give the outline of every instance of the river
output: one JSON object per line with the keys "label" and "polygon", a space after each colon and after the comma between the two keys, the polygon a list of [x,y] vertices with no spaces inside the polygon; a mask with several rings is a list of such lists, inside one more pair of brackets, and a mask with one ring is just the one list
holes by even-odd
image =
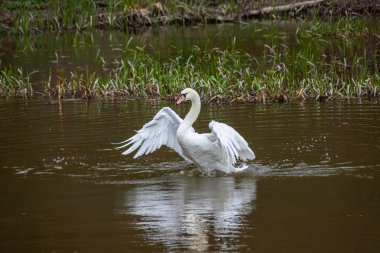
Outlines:
{"label": "river", "polygon": [[[377,100],[316,101],[266,104],[204,104],[195,128],[199,132],[207,132],[210,119],[230,124],[245,138],[256,155],[256,159],[248,163],[248,169],[240,173],[203,175],[195,166],[186,163],[173,151],[163,148],[150,155],[133,160],[132,155],[123,156],[113,143],[122,141],[131,136],[155,115],[163,106],[170,106],[183,118],[189,108],[188,104],[180,107],[155,100],[135,100],[102,98],[88,101],[84,100],[65,99],[60,102],[37,95],[27,99],[0,98],[0,249],[5,252],[290,252],[380,252],[380,105]],[[250,24],[183,27],[155,27],[128,33],[109,31],[53,34],[45,33],[34,36],[3,36],[0,40],[0,69],[9,66],[23,69],[27,73],[34,72],[30,77],[35,89],[59,73],[84,72],[100,69],[99,73],[113,69],[114,61],[127,56],[128,48],[144,47],[147,53],[164,61],[190,52],[194,46],[205,50],[215,48],[235,48],[260,58],[268,46],[287,49],[292,56],[301,48],[306,51],[309,44],[300,45],[297,32],[303,21],[288,21],[254,22]],[[330,35],[314,45],[323,49],[315,51],[316,59],[330,59],[336,57],[347,59],[364,58],[368,63],[368,69],[373,70],[379,64],[378,21],[372,19],[368,24],[369,36],[352,40]],[[313,37],[302,40],[312,45]]]}
{"label": "river", "polygon": [[183,118],[190,106],[175,107],[173,103],[163,103],[155,101],[100,100],[88,102],[65,99],[61,104],[47,103],[40,99],[0,100],[0,138],[1,142],[0,163],[0,245],[3,252],[251,252],[377,252],[380,248],[380,133],[380,104],[370,101],[249,105],[204,105],[195,127],[198,132],[206,132],[208,123],[212,119],[232,125],[246,139],[256,155],[256,160],[248,163],[248,169],[240,173],[203,175],[192,165],[188,165],[173,151],[163,148],[150,155],[135,159],[130,156],[122,156],[112,143],[126,139],[148,122],[162,106],[170,106]]}

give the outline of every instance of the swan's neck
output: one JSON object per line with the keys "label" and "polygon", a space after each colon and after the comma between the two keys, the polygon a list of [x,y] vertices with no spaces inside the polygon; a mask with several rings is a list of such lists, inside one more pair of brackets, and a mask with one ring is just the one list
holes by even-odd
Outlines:
{"label": "swan's neck", "polygon": [[188,113],[185,118],[183,123],[188,127],[191,127],[194,123],[198,117],[201,109],[201,102],[200,98],[198,94],[196,94],[192,100],[191,99],[192,105],[190,110]]}

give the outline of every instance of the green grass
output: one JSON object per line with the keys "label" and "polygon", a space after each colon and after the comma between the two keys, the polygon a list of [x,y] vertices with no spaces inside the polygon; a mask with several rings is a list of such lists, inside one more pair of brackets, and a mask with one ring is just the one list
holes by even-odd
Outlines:
{"label": "green grass", "polygon": [[[100,75],[96,72],[76,73],[70,73],[69,78],[65,78],[66,74],[62,73],[56,78],[51,78],[45,85],[46,94],[53,96],[80,98],[89,98],[106,96],[149,97],[155,97],[163,99],[172,99],[185,87],[191,87],[198,90],[204,100],[212,101],[253,102],[288,101],[311,99],[344,99],[356,97],[378,97],[380,87],[380,78],[377,70],[370,70],[363,59],[352,58],[350,63],[347,58],[335,58],[329,63],[317,61],[311,53],[306,50],[292,56],[287,55],[287,48],[279,48],[267,46],[264,58],[260,60],[235,49],[221,50],[216,48],[206,51],[193,47],[190,55],[186,58],[182,52],[178,52],[177,56],[163,63],[160,59],[155,59],[146,54],[143,49],[125,50],[125,58],[116,63],[116,68],[107,75]],[[30,94],[32,90],[28,75],[19,70],[6,69],[0,73],[0,89],[3,96],[25,95]]]}
{"label": "green grass", "polygon": [[302,38],[313,39],[325,39],[328,37],[332,37],[340,39],[349,40],[353,40],[359,38],[368,37],[369,33],[365,19],[353,16],[345,16],[340,18],[337,22],[332,23],[321,20],[315,19],[311,24],[305,23],[305,25],[299,28],[297,32],[297,35]]}
{"label": "green grass", "polygon": [[18,96],[25,97],[33,95],[33,89],[30,80],[30,74],[25,74],[22,69],[18,68],[19,69],[5,68],[0,72],[0,97],[7,97]]}
{"label": "green grass", "polygon": [[[45,94],[62,97],[89,98],[106,96],[155,97],[162,99],[171,99],[185,87],[191,87],[199,91],[203,99],[208,101],[257,102],[302,100],[309,99],[344,99],[362,97],[378,97],[380,88],[379,68],[377,51],[369,53],[363,48],[366,40],[375,35],[369,34],[365,21],[354,17],[344,17],[336,22],[317,21],[311,24],[306,22],[297,32],[297,49],[287,47],[280,42],[285,36],[275,29],[260,28],[254,33],[260,36],[264,33],[268,36],[268,42],[262,55],[256,57],[236,49],[236,39],[232,39],[229,48],[222,50],[218,48],[202,49],[195,46],[185,52],[179,50],[169,60],[152,56],[142,48],[131,48],[131,40],[124,47],[117,50],[124,56],[111,65],[102,57],[100,51],[95,55],[92,68],[98,70],[93,72],[87,70],[83,73],[62,73],[57,77],[51,77],[45,84]],[[28,73],[8,68],[1,72],[0,81],[0,95],[5,96],[31,95],[32,91]],[[79,46],[76,36],[71,46]],[[113,67],[111,73],[105,69],[111,66]],[[31,46],[22,50],[33,50]]]}
{"label": "green grass", "polygon": [[[63,30],[74,30],[78,31],[96,29],[110,29],[127,30],[129,26],[136,27],[147,25],[190,24],[204,24],[220,22],[241,22],[242,14],[249,9],[258,9],[265,6],[286,4],[288,1],[256,1],[246,0],[242,1],[226,0],[215,1],[191,0],[168,0],[164,1],[150,0],[42,0],[6,0],[0,6],[0,12],[10,11],[11,24],[0,24],[0,31],[5,31],[18,34],[34,33],[48,30],[49,31],[59,32]],[[351,34],[362,28],[362,24],[354,22],[355,20],[349,20],[349,22],[345,21],[339,24],[337,28],[344,31],[341,35],[349,39]],[[315,33],[312,29],[310,34],[300,31],[301,36],[317,37],[320,31],[329,32],[329,27],[323,27],[320,23],[313,26]],[[268,18],[279,18],[274,15],[268,15]]]}
{"label": "green grass", "polygon": [[[14,33],[26,34],[32,32],[39,32],[45,30],[53,31],[72,30],[88,30],[96,28],[121,29],[125,30],[129,25],[136,26],[143,24],[164,23],[181,22],[181,20],[193,22],[198,22],[205,19],[208,15],[207,9],[203,1],[181,1],[173,0],[165,1],[165,6],[157,5],[158,1],[148,0],[107,0],[99,1],[77,0],[67,0],[63,1],[57,0],[34,0],[22,1],[8,0],[0,5],[0,11],[11,10],[12,23],[10,27],[0,25],[1,30],[7,30]],[[157,16],[164,16],[167,18],[161,19]],[[225,1],[229,3],[233,1]]]}
{"label": "green grass", "polygon": [[313,53],[306,49],[311,45],[305,44],[305,48],[294,55],[289,55],[287,47],[279,48],[267,46],[264,57],[260,60],[233,48],[222,50],[216,48],[209,50],[202,50],[194,46],[189,56],[185,57],[180,50],[175,57],[163,63],[162,60],[150,57],[143,49],[125,50],[125,57],[116,63],[117,67],[108,75],[102,76],[95,72],[82,74],[72,72],[70,78],[64,79],[65,74],[61,74],[63,95],[70,97],[78,97],[82,98],[108,96],[147,97],[155,97],[163,99],[173,99],[184,87],[191,87],[198,90],[204,100],[211,101],[250,102],[289,101],[311,99],[345,99],[357,97],[379,97],[380,77],[377,69],[370,70],[363,58],[334,58],[329,63],[320,61]]}

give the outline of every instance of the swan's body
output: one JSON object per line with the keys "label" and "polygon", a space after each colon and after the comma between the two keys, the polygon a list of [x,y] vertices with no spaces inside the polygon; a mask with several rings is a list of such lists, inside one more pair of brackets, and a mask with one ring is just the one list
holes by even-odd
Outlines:
{"label": "swan's body", "polygon": [[201,102],[198,94],[194,89],[187,88],[181,92],[181,97],[178,99],[177,104],[187,101],[191,101],[192,105],[190,111],[183,120],[171,109],[168,106],[160,110],[151,121],[146,124],[131,138],[123,142],[120,149],[132,144],[123,154],[129,154],[139,148],[134,158],[138,157],[144,154],[148,154],[158,149],[163,145],[170,147],[186,160],[192,162],[205,172],[209,172],[215,170],[219,170],[227,173],[241,171],[248,166],[238,167],[233,167],[237,159],[246,160],[250,160],[255,159],[255,155],[249,147],[247,142],[231,127],[225,124],[212,121],[209,126],[211,133],[197,134],[192,126],[198,117],[201,107]]}

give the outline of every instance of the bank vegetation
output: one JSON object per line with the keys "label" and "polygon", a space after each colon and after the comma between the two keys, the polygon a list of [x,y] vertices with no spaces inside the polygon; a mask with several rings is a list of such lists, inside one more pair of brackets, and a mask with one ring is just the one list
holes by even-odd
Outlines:
{"label": "bank vegetation", "polygon": [[301,17],[332,17],[355,14],[370,15],[378,15],[380,11],[380,0],[254,0],[213,0],[209,1],[197,0],[69,0],[62,1],[58,0],[0,0],[0,32],[5,32],[26,34],[47,31],[60,32],[66,30],[116,29],[125,31],[143,26],[158,26],[174,24],[186,25],[218,23],[243,23],[253,19],[262,18],[274,19],[284,17],[288,18]]}

